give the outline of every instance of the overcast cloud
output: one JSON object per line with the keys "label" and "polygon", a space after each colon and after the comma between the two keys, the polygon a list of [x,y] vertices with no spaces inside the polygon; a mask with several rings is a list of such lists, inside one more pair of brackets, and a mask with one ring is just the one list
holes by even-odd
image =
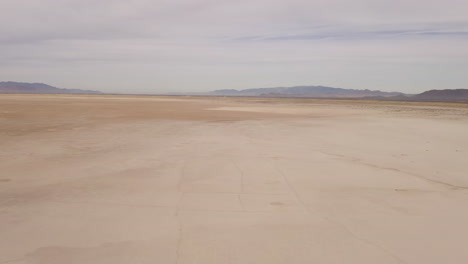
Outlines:
{"label": "overcast cloud", "polygon": [[143,93],[175,91],[204,91],[216,89],[235,89],[303,85],[321,85],[359,89],[375,89],[413,93],[431,89],[468,88],[468,2],[464,0],[313,0],[186,1],[137,0],[113,1],[87,0],[2,0],[0,4],[0,81],[42,82],[65,88],[95,89],[107,92],[128,92]]}

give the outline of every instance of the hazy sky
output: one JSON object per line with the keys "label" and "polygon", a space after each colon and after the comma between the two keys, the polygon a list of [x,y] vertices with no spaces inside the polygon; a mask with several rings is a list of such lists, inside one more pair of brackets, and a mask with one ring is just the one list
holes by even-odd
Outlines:
{"label": "hazy sky", "polygon": [[250,0],[123,0],[1,0],[0,5],[0,81],[42,82],[64,88],[94,89],[109,92],[137,92],[198,91],[304,85],[320,85],[359,89],[375,89],[413,93],[431,89],[468,88],[468,0]]}

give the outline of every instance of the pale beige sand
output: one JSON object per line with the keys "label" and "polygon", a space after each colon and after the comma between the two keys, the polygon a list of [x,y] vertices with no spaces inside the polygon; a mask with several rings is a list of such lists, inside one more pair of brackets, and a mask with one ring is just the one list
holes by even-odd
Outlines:
{"label": "pale beige sand", "polygon": [[264,263],[370,263],[468,263],[468,109],[467,105],[280,99],[203,98],[176,97],[1,95],[0,104],[0,263],[45,263],[49,264],[78,263],[118,264],[139,263],[259,264]]}

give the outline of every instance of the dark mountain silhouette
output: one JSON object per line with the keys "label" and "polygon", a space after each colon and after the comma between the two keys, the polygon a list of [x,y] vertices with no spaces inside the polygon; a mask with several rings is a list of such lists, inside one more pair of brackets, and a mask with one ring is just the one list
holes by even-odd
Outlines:
{"label": "dark mountain silhouette", "polygon": [[417,95],[413,96],[412,99],[425,100],[432,100],[453,101],[468,101],[468,89],[447,89],[445,90],[433,90],[427,91]]}
{"label": "dark mountain silhouette", "polygon": [[296,86],[294,87],[258,88],[254,89],[237,90],[233,89],[216,90],[209,93],[210,95],[225,96],[248,96],[271,97],[289,97],[312,98],[347,98],[373,100],[409,101],[429,101],[452,102],[468,102],[468,89],[456,89],[434,90],[427,91],[419,94],[407,94],[396,92],[385,92],[377,90],[363,90],[336,88],[321,86]]}
{"label": "dark mountain silhouette", "polygon": [[468,102],[468,89],[445,89],[443,90],[432,90],[424,92],[419,94],[411,95],[402,95],[386,97],[378,96],[374,96],[362,98],[362,99],[377,100],[405,101],[416,101],[449,102]]}
{"label": "dark mountain silhouette", "polygon": [[100,94],[101,92],[90,90],[73,89],[69,89],[57,88],[46,84],[40,83],[32,83],[10,82],[0,82],[0,93],[7,94]]}
{"label": "dark mountain silhouette", "polygon": [[215,95],[238,96],[255,96],[278,97],[304,97],[327,98],[353,98],[371,96],[395,96],[402,95],[402,93],[394,92],[384,92],[376,90],[361,90],[337,88],[322,86],[296,86],[294,87],[259,88],[240,90],[229,89],[212,91],[211,94]]}

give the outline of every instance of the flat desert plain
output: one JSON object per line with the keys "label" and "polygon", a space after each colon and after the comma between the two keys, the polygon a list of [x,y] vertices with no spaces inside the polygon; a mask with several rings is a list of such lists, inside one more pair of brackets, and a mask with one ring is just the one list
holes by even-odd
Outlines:
{"label": "flat desert plain", "polygon": [[133,263],[216,264],[351,263],[364,264],[425,263],[468,263],[468,104],[408,103],[338,100],[130,96],[38,95],[0,95],[0,263],[29,263],[52,264],[74,263],[123,264]]}

